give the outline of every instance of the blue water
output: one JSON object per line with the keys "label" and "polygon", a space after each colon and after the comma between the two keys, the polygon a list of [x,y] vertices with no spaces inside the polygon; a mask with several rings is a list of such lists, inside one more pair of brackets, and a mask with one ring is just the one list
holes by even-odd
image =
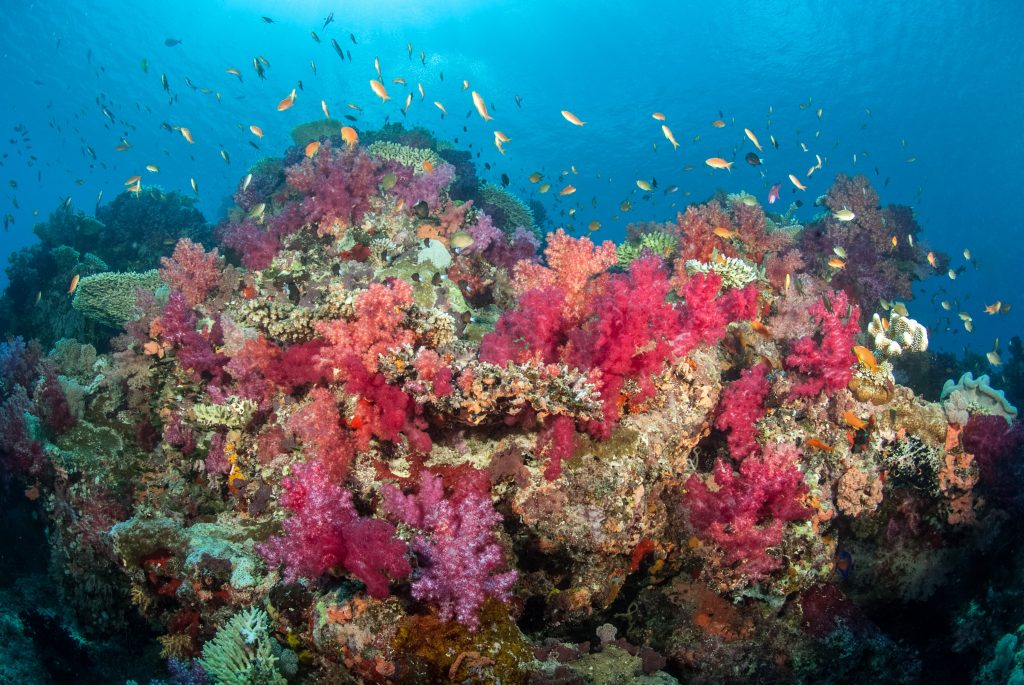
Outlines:
{"label": "blue water", "polygon": [[[357,114],[356,128],[376,129],[387,116],[398,121],[405,95],[422,82],[427,100],[415,95],[406,120],[480,152],[479,174],[497,183],[504,172],[522,197],[542,199],[553,225],[603,223],[596,236],[621,240],[628,220],[670,220],[687,201],[702,201],[717,188],[765,195],[770,184],[783,181],[784,201],[802,197],[804,219],[837,172],[868,174],[884,202],[913,205],[930,246],[952,254],[955,268],[967,246],[978,262],[954,282],[940,275],[925,283],[910,313],[932,327],[943,313],[937,301],[955,297],[975,318],[974,334],[933,329],[933,346],[956,351],[966,344],[981,352],[1022,329],[1020,214],[1024,53],[1018,47],[1024,4],[1016,2],[785,3],[433,2],[274,2],[51,3],[4,0],[5,30],[0,55],[4,87],[0,214],[12,214],[16,222],[3,237],[2,255],[32,242],[31,226],[67,196],[90,212],[101,189],[106,202],[122,190],[125,178],[142,173],[145,182],[191,193],[190,178],[198,184],[201,209],[211,222],[222,218],[227,197],[251,163],[263,156],[281,154],[293,125],[322,116],[320,100],[326,100],[333,116]],[[772,131],[781,149],[766,148],[760,170],[744,164],[746,126],[765,143]],[[579,171],[542,196],[526,177],[537,170],[554,177],[573,166]],[[786,174],[803,175],[818,153],[826,160],[801,194],[791,196]],[[642,200],[634,181],[652,178],[681,192]],[[369,90],[376,55],[393,100],[382,105]],[[490,124],[474,114],[464,78],[493,105]],[[663,137],[651,112],[662,111],[682,148],[675,152]],[[733,172],[709,171],[702,160],[713,155],[738,160]],[[1010,314],[988,318],[980,309],[997,298],[1014,306]],[[295,107],[279,114],[275,106],[302,79]],[[257,79],[251,63],[257,54],[271,62],[265,82]],[[496,128],[512,139],[501,156],[491,142]],[[194,146],[160,123],[190,128]],[[570,126],[558,112],[568,108],[588,124]],[[329,42],[334,37],[353,59],[340,61]],[[579,189],[569,198],[554,194],[568,181]],[[267,133],[259,142],[246,130],[253,123]],[[133,144],[129,151],[115,152],[122,134]],[[433,101],[442,101],[450,114],[443,121]],[[629,197],[634,209],[626,215],[617,208]],[[336,20],[323,30],[323,18],[333,10]],[[146,163],[160,166],[158,175],[143,171]],[[161,73],[168,77],[170,95],[161,88]],[[721,111],[726,128],[712,128]],[[13,129],[25,125],[30,143]],[[240,69],[244,83],[224,70]],[[561,213],[578,207],[574,221]],[[183,41],[166,48],[166,37]],[[403,76],[408,87],[390,83]]]}

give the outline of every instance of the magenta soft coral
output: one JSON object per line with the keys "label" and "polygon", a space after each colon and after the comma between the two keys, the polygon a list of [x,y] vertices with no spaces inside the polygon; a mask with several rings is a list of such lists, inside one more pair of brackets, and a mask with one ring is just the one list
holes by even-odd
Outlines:
{"label": "magenta soft coral", "polygon": [[203,302],[209,292],[216,286],[221,274],[222,261],[216,249],[206,252],[201,245],[183,237],[178,242],[171,257],[162,257],[160,273],[161,277],[171,289],[181,291],[189,305],[193,307]]}
{"label": "magenta soft coral", "polygon": [[224,370],[228,357],[216,351],[214,346],[222,343],[222,332],[218,318],[208,331],[201,332],[196,330],[197,318],[195,313],[188,305],[184,295],[179,291],[172,291],[159,320],[163,338],[175,345],[175,354],[182,367],[192,372],[196,380],[207,379],[218,383],[223,380]]}
{"label": "magenta soft coral", "polygon": [[852,350],[854,339],[859,331],[859,306],[850,303],[845,291],[836,291],[831,297],[825,296],[811,307],[809,312],[821,332],[815,336],[804,336],[792,342],[785,362],[786,368],[803,374],[803,378],[793,385],[790,396],[799,397],[814,396],[823,391],[834,392],[846,387],[852,376],[852,367],[856,360]]}
{"label": "magenta soft coral", "polygon": [[370,199],[375,195],[383,174],[379,165],[362,150],[335,150],[326,142],[316,155],[286,169],[287,182],[290,188],[305,195],[301,205],[306,221],[320,225],[321,232],[326,228],[325,224],[337,221],[346,227],[361,220],[364,213],[370,209]]}
{"label": "magenta soft coral", "polygon": [[759,449],[756,439],[758,433],[756,424],[764,415],[764,402],[770,387],[767,378],[768,365],[760,363],[743,371],[739,379],[730,384],[723,392],[720,404],[721,409],[714,425],[721,430],[728,431],[727,441],[730,456],[739,462]]}
{"label": "magenta soft coral", "polygon": [[468,486],[458,487],[451,498],[445,498],[442,478],[425,471],[421,478],[418,492],[414,495],[406,495],[390,485],[383,488],[386,509],[404,523],[421,531],[413,537],[412,548],[419,561],[411,586],[413,598],[436,604],[442,621],[455,620],[473,630],[480,628],[479,609],[488,596],[507,603],[517,576],[515,571],[498,572],[504,564],[504,555],[491,530],[501,522],[501,516],[495,511],[486,489]]}
{"label": "magenta soft coral", "polygon": [[721,278],[712,271],[706,275],[698,274],[687,279],[681,287],[681,294],[685,301],[682,329],[672,342],[676,355],[684,356],[700,344],[716,344],[724,337],[728,324],[734,321],[750,319],[756,316],[758,292],[752,283],[741,289],[731,289],[720,295]]}
{"label": "magenta soft coral", "polygon": [[693,475],[687,482],[684,503],[689,512],[690,522],[698,537],[716,544],[723,552],[722,565],[728,567],[734,566],[751,581],[759,580],[781,565],[781,560],[767,552],[782,543],[784,522],[810,519],[811,511],[800,502],[808,490],[796,465],[799,456],[799,450],[791,445],[773,445],[765,448],[762,455],[749,457],[743,461],[737,475],[728,463],[719,458],[713,472],[714,490],[700,477]]}
{"label": "magenta soft coral", "polygon": [[327,343],[321,353],[322,361],[328,368],[342,366],[344,360],[355,353],[369,372],[376,372],[379,365],[378,356],[394,348],[412,344],[415,340],[414,333],[402,326],[405,316],[405,309],[413,303],[412,287],[403,280],[395,279],[388,284],[374,283],[356,297],[354,305],[355,317],[350,321],[341,319],[317,323],[317,330]]}
{"label": "magenta soft coral", "polygon": [[331,481],[324,466],[316,462],[294,466],[294,475],[282,481],[284,492],[279,503],[293,513],[283,524],[285,535],[256,546],[271,567],[284,566],[285,580],[293,583],[300,577],[316,579],[329,570],[342,567],[362,581],[371,597],[382,598],[389,596],[389,582],[402,580],[412,571],[406,558],[406,546],[394,537],[395,528],[386,521],[359,517],[354,505],[352,493]]}

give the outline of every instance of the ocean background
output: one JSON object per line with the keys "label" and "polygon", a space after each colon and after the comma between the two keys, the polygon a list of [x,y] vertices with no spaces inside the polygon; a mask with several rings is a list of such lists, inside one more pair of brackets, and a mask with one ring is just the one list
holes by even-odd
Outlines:
{"label": "ocean background", "polygon": [[[496,183],[507,173],[511,189],[525,199],[540,199],[549,211],[546,229],[574,225],[579,235],[594,218],[603,225],[594,237],[622,240],[628,221],[670,220],[689,202],[703,201],[717,189],[752,192],[765,202],[769,185],[781,182],[783,206],[799,197],[805,220],[837,172],[867,174],[884,203],[911,204],[930,247],[951,254],[954,269],[965,264],[961,251],[968,247],[977,261],[953,282],[941,273],[921,284],[909,312],[931,328],[933,349],[983,353],[1022,329],[1020,210],[1024,53],[1019,47],[1024,7],[1020,2],[778,2],[736,3],[486,2],[149,2],[6,2],[0,61],[5,75],[0,210],[15,221],[2,236],[1,257],[35,240],[31,228],[68,197],[90,214],[101,190],[105,203],[122,191],[125,178],[141,173],[144,183],[191,194],[190,179],[197,181],[201,210],[212,224],[223,218],[231,193],[250,164],[289,145],[292,126],[322,116],[320,100],[326,100],[334,118],[351,113],[359,130],[399,120],[406,93],[415,92],[405,124],[424,126],[479,153],[478,174]],[[974,333],[967,335],[954,314],[941,311],[939,300],[956,298],[974,317]],[[748,166],[744,127],[752,128],[765,146],[763,167]],[[368,88],[377,56],[392,99],[383,105]],[[826,162],[799,193],[785,180],[790,172],[802,178],[818,153]],[[484,94],[495,120],[486,123],[473,111],[470,89]],[[681,146],[674,152],[650,114],[662,111]],[[708,170],[703,161],[712,155],[737,160],[732,172]],[[985,317],[981,307],[998,299],[1014,307],[1007,315]],[[301,80],[295,107],[278,113],[275,105]],[[542,171],[553,187],[545,196],[526,177]],[[501,156],[491,142],[494,128],[512,138]],[[258,54],[270,61],[265,80],[258,79],[251,63]],[[657,180],[658,187],[646,201],[635,180]],[[194,145],[160,125],[189,127]],[[571,126],[558,113],[567,108],[588,123]],[[560,198],[556,191],[571,181],[577,194]],[[263,127],[262,141],[248,133],[250,123]],[[338,59],[332,37],[352,58]],[[443,119],[432,101],[442,101],[450,115]],[[115,152],[123,135],[133,147]],[[778,151],[769,147],[769,132],[781,143]],[[239,68],[243,81],[224,71]],[[627,198],[633,210],[618,210]]]}

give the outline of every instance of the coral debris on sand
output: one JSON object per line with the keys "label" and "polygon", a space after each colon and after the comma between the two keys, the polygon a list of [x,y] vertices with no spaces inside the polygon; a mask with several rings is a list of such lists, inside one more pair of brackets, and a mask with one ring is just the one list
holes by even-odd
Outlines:
{"label": "coral debris on sand", "polygon": [[[825,201],[830,210],[851,209],[871,243],[858,248],[851,228],[825,217],[804,230],[743,194],[688,208],[673,224],[637,228],[627,251],[555,230],[537,255],[530,210],[477,181],[467,157],[437,145],[428,134],[393,128],[363,135],[367,148],[326,138],[310,159],[297,147],[260,165],[239,189],[216,246],[186,237],[150,264],[127,325],[106,353],[66,340],[49,355],[19,340],[0,344],[0,456],[6,479],[18,479],[51,523],[54,573],[67,608],[86,621],[102,612],[108,632],[140,615],[159,636],[161,652],[190,683],[239,668],[264,682],[606,682],[738,682],[754,672],[761,681],[911,680],[921,669],[920,655],[889,637],[864,613],[873,605],[926,599],[944,591],[1007,523],[1005,482],[989,496],[993,474],[1009,473],[1020,439],[980,440],[976,405],[962,406],[964,427],[893,379],[892,364],[852,350],[869,341],[860,313],[874,311],[877,296],[905,296],[916,251],[878,252],[894,220],[912,235],[917,225],[894,208],[881,210],[864,180],[840,177]],[[861,268],[838,276],[823,263],[835,244],[873,254]]]}

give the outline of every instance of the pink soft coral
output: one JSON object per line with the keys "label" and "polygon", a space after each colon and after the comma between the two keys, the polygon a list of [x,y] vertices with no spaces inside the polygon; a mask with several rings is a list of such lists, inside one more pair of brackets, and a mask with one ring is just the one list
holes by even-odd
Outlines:
{"label": "pink soft coral", "polygon": [[801,503],[801,499],[808,491],[801,474],[795,465],[799,456],[798,448],[789,445],[767,447],[762,455],[750,457],[743,461],[737,474],[721,459],[716,462],[713,474],[715,489],[710,488],[703,479],[693,474],[686,484],[685,504],[689,511],[691,525],[698,537],[716,544],[723,552],[722,565],[734,566],[753,582],[781,566],[781,559],[769,554],[768,550],[782,543],[784,522],[809,519],[812,512]]}
{"label": "pink soft coral", "polygon": [[706,275],[698,274],[687,279],[678,292],[685,300],[682,329],[672,342],[677,355],[684,356],[700,344],[715,344],[724,337],[728,323],[739,320],[750,319],[756,316],[758,292],[752,283],[741,289],[730,289],[722,295],[718,294],[721,287],[721,278],[712,271]]}
{"label": "pink soft coral", "polygon": [[859,306],[850,303],[845,291],[837,291],[830,297],[823,297],[810,308],[810,313],[820,329],[820,336],[804,336],[792,342],[789,353],[785,359],[786,368],[803,373],[805,377],[795,384],[790,392],[793,397],[814,396],[823,391],[835,392],[846,387],[852,375],[852,367],[856,360],[852,350],[854,339],[859,331]]}
{"label": "pink soft coral", "polygon": [[565,313],[568,319],[579,319],[586,308],[587,293],[593,292],[587,286],[591,278],[600,274],[618,263],[615,243],[606,240],[598,247],[588,238],[573,239],[560,228],[555,233],[547,235],[548,244],[544,252],[547,266],[526,262],[517,263],[514,271],[513,286],[517,293],[521,294],[534,289],[548,287],[559,287],[565,294]]}
{"label": "pink soft coral", "polygon": [[718,429],[730,431],[727,437],[730,456],[737,461],[742,460],[755,452],[759,448],[756,439],[758,433],[756,422],[764,416],[764,402],[770,387],[766,377],[768,366],[763,362],[743,371],[739,379],[730,384],[723,392],[720,404],[721,409],[715,424]]}
{"label": "pink soft coral", "polygon": [[323,321],[318,323],[317,330],[328,344],[321,353],[322,361],[329,367],[340,367],[344,359],[353,354],[358,356],[368,371],[377,372],[379,364],[378,355],[396,347],[413,343],[415,338],[413,332],[401,326],[405,318],[405,309],[413,303],[412,287],[404,281],[396,279],[387,284],[374,283],[355,298],[355,318],[351,321],[343,320]]}
{"label": "pink soft coral", "polygon": [[497,572],[504,564],[502,547],[496,542],[491,529],[501,522],[501,516],[494,509],[486,489],[468,486],[459,487],[450,499],[445,499],[442,479],[428,472],[424,472],[416,495],[405,495],[390,485],[382,489],[387,509],[404,523],[420,531],[413,539],[412,548],[421,562],[412,582],[412,596],[417,599],[434,603],[438,607],[440,619],[444,621],[455,619],[475,632],[480,627],[479,610],[487,596],[506,602],[511,598],[511,590],[517,576],[515,571]]}
{"label": "pink soft coral", "polygon": [[194,307],[201,303],[210,291],[216,286],[221,273],[222,260],[216,248],[207,253],[201,244],[195,243],[187,238],[182,238],[178,242],[171,257],[162,257],[160,275],[170,288],[181,291],[188,305]]}
{"label": "pink soft coral", "polygon": [[334,150],[326,142],[312,159],[307,158],[285,170],[289,188],[306,195],[301,204],[305,222],[317,224],[321,233],[327,232],[329,225],[336,221],[344,228],[361,221],[363,214],[370,209],[370,199],[376,195],[378,186],[383,175],[378,164],[361,150]]}
{"label": "pink soft coral", "polygon": [[351,493],[332,482],[323,466],[317,462],[295,465],[293,475],[282,482],[284,493],[279,502],[293,513],[283,524],[285,536],[270,539],[266,544],[256,546],[270,566],[284,566],[285,580],[293,583],[300,577],[316,579],[331,569],[344,568],[365,583],[369,594],[379,599],[389,595],[389,582],[402,580],[412,571],[405,556],[406,546],[394,537],[395,528],[386,521],[359,517]]}
{"label": "pink soft coral", "polygon": [[289,418],[288,426],[307,448],[307,459],[317,459],[324,467],[326,472],[333,480],[340,481],[345,478],[355,451],[354,442],[351,436],[341,425],[342,420],[335,400],[329,391],[323,388],[315,388],[306,396],[310,401]]}

